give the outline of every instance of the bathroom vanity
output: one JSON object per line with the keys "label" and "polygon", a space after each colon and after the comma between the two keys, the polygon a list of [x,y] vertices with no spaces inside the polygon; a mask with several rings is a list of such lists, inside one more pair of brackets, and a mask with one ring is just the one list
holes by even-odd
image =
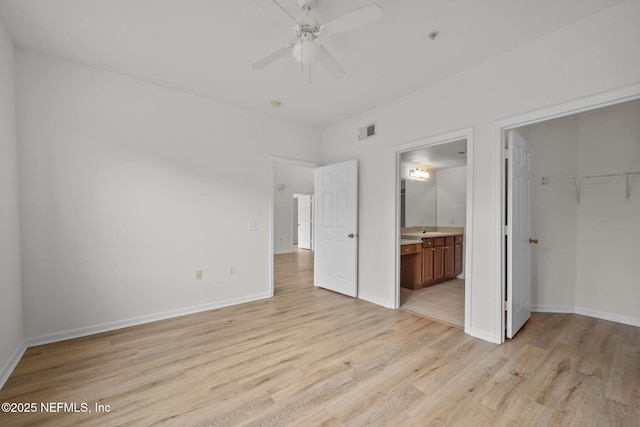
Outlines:
{"label": "bathroom vanity", "polygon": [[403,233],[400,247],[401,259],[401,286],[414,290],[453,279],[463,272],[463,235],[458,231],[440,231],[428,232]]}

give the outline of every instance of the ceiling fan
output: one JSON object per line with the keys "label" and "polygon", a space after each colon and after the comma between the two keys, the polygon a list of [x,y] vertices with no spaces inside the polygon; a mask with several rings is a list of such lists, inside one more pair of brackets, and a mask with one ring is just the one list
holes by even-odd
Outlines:
{"label": "ceiling fan", "polygon": [[382,15],[382,8],[374,3],[346,14],[324,24],[320,23],[310,12],[317,4],[317,0],[297,0],[298,4],[305,14],[298,19],[291,14],[275,0],[270,0],[276,5],[294,21],[296,25],[293,29],[297,41],[287,45],[258,61],[253,64],[252,68],[258,70],[263,69],[291,52],[294,58],[300,63],[302,68],[306,65],[318,62],[335,78],[340,78],[345,74],[345,70],[327,50],[324,46],[318,44],[315,40],[322,35],[333,35],[354,29],[364,25],[378,21]]}

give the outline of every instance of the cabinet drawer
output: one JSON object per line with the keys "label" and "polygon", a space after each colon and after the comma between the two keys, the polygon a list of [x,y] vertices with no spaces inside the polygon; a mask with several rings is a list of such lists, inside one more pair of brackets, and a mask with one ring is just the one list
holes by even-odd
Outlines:
{"label": "cabinet drawer", "polygon": [[463,236],[461,235],[457,236],[455,236],[455,242],[456,244],[464,242],[463,241]]}
{"label": "cabinet drawer", "polygon": [[446,237],[445,238],[445,244],[448,245],[452,245],[454,244],[455,236],[448,236]]}
{"label": "cabinet drawer", "polygon": [[401,255],[405,255],[419,253],[421,252],[421,244],[417,243],[416,244],[402,245],[401,248]]}
{"label": "cabinet drawer", "polygon": [[445,238],[443,237],[437,237],[433,239],[434,241],[434,246],[443,246],[445,243]]}
{"label": "cabinet drawer", "polygon": [[422,247],[425,248],[430,248],[434,246],[434,239],[432,238],[423,238],[422,241]]}

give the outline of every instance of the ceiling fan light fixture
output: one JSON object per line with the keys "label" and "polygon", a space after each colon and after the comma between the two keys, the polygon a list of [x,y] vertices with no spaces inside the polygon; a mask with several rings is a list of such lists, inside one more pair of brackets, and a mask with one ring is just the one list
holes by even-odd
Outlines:
{"label": "ceiling fan light fixture", "polygon": [[317,61],[319,57],[320,53],[320,46],[313,40],[309,40],[305,41],[300,41],[296,42],[292,50],[292,54],[297,61],[302,63],[306,65],[311,64]]}

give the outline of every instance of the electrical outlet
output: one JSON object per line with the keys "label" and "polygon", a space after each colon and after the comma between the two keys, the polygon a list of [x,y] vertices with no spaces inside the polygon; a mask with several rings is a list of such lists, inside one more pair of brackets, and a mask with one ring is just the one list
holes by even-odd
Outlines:
{"label": "electrical outlet", "polygon": [[197,280],[201,280],[203,276],[202,270],[196,270],[195,275],[195,279]]}
{"label": "electrical outlet", "polygon": [[248,231],[257,231],[257,222],[255,221],[250,221],[248,224]]}
{"label": "electrical outlet", "polygon": [[235,266],[229,266],[228,269],[228,275],[231,276],[235,275]]}

